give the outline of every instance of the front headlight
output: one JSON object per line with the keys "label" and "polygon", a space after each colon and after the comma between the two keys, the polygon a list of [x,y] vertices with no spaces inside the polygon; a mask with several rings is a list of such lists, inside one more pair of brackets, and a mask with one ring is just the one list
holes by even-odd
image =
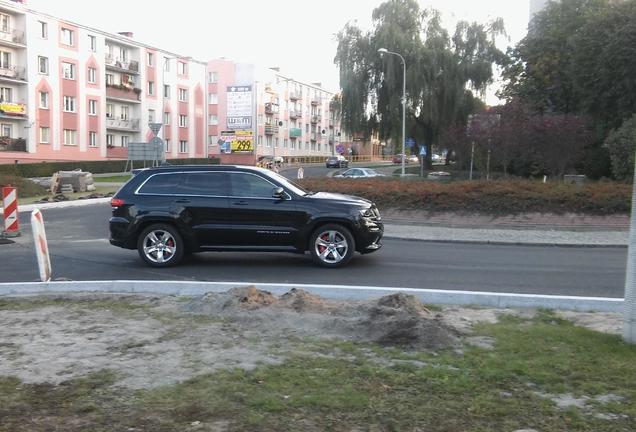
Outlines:
{"label": "front headlight", "polygon": [[366,209],[363,209],[359,210],[360,213],[362,217],[369,218],[373,218],[375,215],[371,207]]}

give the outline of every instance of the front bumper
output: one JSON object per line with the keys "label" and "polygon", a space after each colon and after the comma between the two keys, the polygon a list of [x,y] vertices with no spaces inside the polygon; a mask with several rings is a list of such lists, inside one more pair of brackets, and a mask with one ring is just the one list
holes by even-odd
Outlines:
{"label": "front bumper", "polygon": [[374,252],[378,250],[382,247],[381,239],[383,238],[384,227],[383,223],[374,218],[361,218],[359,231],[356,237],[357,251],[362,254],[366,254]]}

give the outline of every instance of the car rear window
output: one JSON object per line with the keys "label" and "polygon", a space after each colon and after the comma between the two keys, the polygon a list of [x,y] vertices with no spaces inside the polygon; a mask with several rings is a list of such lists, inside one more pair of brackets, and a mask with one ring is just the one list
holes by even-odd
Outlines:
{"label": "car rear window", "polygon": [[141,187],[138,192],[141,194],[173,194],[178,187],[182,177],[182,174],[178,173],[159,173],[151,176]]}

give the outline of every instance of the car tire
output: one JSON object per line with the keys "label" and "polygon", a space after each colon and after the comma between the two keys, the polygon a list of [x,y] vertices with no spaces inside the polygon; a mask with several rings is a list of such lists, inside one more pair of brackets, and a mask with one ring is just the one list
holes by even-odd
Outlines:
{"label": "car tire", "polygon": [[138,238],[137,247],[138,252],[143,261],[150,266],[158,268],[168,267],[176,265],[181,261],[184,255],[185,249],[182,238],[177,229],[170,225],[166,224],[155,224],[148,227],[142,231]]}
{"label": "car tire", "polygon": [[310,239],[309,247],[310,253],[314,262],[322,267],[333,268],[344,266],[350,261],[354,254],[355,250],[355,241],[349,230],[341,225],[337,224],[328,224],[322,226],[315,230]]}

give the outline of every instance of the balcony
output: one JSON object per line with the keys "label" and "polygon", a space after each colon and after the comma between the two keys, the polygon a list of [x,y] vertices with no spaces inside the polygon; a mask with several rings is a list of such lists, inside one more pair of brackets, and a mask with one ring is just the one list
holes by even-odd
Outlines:
{"label": "balcony", "polygon": [[295,101],[298,100],[302,99],[302,95],[301,92],[297,91],[290,91],[289,94],[289,100]]}
{"label": "balcony", "polygon": [[26,139],[21,138],[0,137],[0,152],[27,152]]}
{"label": "balcony", "polygon": [[311,118],[311,123],[315,124],[320,122],[321,120],[321,115],[312,115]]}
{"label": "balcony", "polygon": [[292,119],[297,119],[301,117],[302,117],[302,112],[299,110],[289,110],[289,118]]}
{"label": "balcony", "polygon": [[0,102],[0,117],[5,118],[15,118],[22,119],[26,118],[27,113],[25,104],[21,103],[4,102]]}
{"label": "balcony", "polygon": [[311,99],[311,105],[316,106],[321,104],[321,98],[317,97],[315,97]]}
{"label": "balcony", "polygon": [[6,45],[14,47],[18,46],[21,47],[25,46],[25,36],[24,31],[20,30],[12,29],[6,29],[4,30],[0,30],[0,44]]}
{"label": "balcony", "polygon": [[122,119],[106,118],[106,125],[107,129],[112,129],[117,130],[138,132],[140,129],[140,119]]}
{"label": "balcony", "polygon": [[106,84],[106,94],[107,98],[115,99],[137,103],[141,102],[140,101],[141,89],[127,86],[123,85],[114,85]]}
{"label": "balcony", "polygon": [[300,128],[290,128],[289,131],[289,136],[291,139],[300,138],[302,135],[302,129]]}
{"label": "balcony", "polygon": [[265,103],[265,113],[268,114],[273,114],[278,113],[278,105],[273,103]]}
{"label": "balcony", "polygon": [[278,133],[279,129],[277,125],[267,124],[266,123],[264,130],[265,134],[268,135],[272,135]]}
{"label": "balcony", "polygon": [[139,65],[138,61],[132,60],[125,60],[113,57],[112,55],[106,54],[105,59],[106,66],[112,68],[129,73],[139,74]]}
{"label": "balcony", "polygon": [[4,67],[0,67],[0,79],[4,79],[20,81],[26,81],[26,68],[17,66],[12,65]]}

